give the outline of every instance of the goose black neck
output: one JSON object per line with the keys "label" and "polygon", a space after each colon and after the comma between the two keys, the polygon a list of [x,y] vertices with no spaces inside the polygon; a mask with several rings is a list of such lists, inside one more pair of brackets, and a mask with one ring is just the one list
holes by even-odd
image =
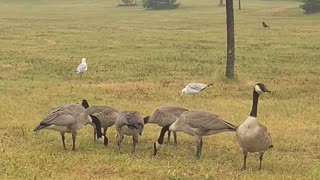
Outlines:
{"label": "goose black neck", "polygon": [[96,130],[98,139],[99,138],[101,138],[102,137],[101,124],[99,120],[96,116],[92,115],[90,115],[91,119],[92,119],[92,123],[94,123]]}
{"label": "goose black neck", "polygon": [[250,115],[252,117],[257,117],[257,113],[258,103],[259,95],[254,89],[253,91],[253,100],[252,109]]}
{"label": "goose black neck", "polygon": [[165,133],[169,130],[169,126],[172,124],[170,124],[165,126],[161,129],[160,135],[158,139],[158,143],[161,144],[163,144],[164,138]]}

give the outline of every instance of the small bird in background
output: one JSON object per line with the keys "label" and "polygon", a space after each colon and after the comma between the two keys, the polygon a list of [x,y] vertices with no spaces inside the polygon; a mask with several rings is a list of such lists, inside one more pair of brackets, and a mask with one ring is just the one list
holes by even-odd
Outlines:
{"label": "small bird in background", "polygon": [[86,58],[82,58],[82,60],[80,64],[78,66],[76,70],[77,73],[81,75],[79,76],[82,77],[82,74],[87,71],[87,69]]}
{"label": "small bird in background", "polygon": [[262,26],[265,28],[269,28],[271,27],[264,22],[262,22]]}
{"label": "small bird in background", "polygon": [[190,83],[183,89],[182,90],[182,95],[187,94],[196,94],[204,90],[208,87],[214,84],[210,84],[206,85],[208,84],[196,83]]}

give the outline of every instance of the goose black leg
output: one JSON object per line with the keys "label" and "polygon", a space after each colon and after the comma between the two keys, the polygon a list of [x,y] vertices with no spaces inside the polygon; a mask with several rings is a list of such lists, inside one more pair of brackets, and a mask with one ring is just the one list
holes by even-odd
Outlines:
{"label": "goose black leg", "polygon": [[197,159],[199,159],[201,155],[202,145],[202,137],[196,137],[197,150],[196,155]]}
{"label": "goose black leg", "polygon": [[138,135],[134,135],[133,138],[133,142],[132,147],[133,145],[132,149],[133,147],[132,151],[132,154],[135,153],[135,149],[136,145],[138,142]]}
{"label": "goose black leg", "polygon": [[200,147],[200,156],[202,153],[202,149],[203,141],[201,136]]}
{"label": "goose black leg", "polygon": [[247,155],[248,153],[247,152],[243,152],[244,157],[243,155],[244,159],[244,161],[243,170],[246,170],[246,165]]}
{"label": "goose black leg", "polygon": [[121,144],[124,137],[124,135],[119,133],[118,136],[117,143],[119,151],[120,151],[121,148]]}
{"label": "goose black leg", "polygon": [[62,132],[61,131],[61,136],[64,149],[65,150],[66,150],[65,139],[65,135],[64,134],[66,133]]}
{"label": "goose black leg", "polygon": [[260,152],[259,155],[260,153],[259,160],[260,160],[259,169],[260,171],[262,168],[262,163],[264,152]]}
{"label": "goose black leg", "polygon": [[178,145],[177,144],[177,136],[176,132],[173,132],[174,140],[174,146]]}
{"label": "goose black leg", "polygon": [[97,138],[97,134],[96,127],[94,125],[94,130],[93,134],[94,138],[94,142],[96,142]]}
{"label": "goose black leg", "polygon": [[75,147],[76,137],[77,133],[76,132],[72,132],[72,137],[73,145],[72,150],[75,151],[76,150]]}
{"label": "goose black leg", "polygon": [[104,136],[104,145],[107,146],[108,146],[108,140],[106,132],[107,134],[107,129],[109,128],[104,128],[104,134],[103,132]]}

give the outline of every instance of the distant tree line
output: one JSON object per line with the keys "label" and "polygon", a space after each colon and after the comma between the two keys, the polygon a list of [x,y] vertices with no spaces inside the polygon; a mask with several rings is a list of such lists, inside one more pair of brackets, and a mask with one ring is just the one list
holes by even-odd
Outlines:
{"label": "distant tree line", "polygon": [[305,13],[308,14],[319,12],[320,12],[320,0],[304,0],[304,4],[300,6],[304,11],[305,9]]}

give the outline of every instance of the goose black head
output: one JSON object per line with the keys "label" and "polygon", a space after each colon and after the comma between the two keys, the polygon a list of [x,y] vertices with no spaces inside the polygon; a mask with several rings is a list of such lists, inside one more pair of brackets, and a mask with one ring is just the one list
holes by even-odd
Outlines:
{"label": "goose black head", "polygon": [[161,130],[160,135],[157,141],[155,141],[154,146],[154,154],[152,155],[156,155],[158,150],[159,150],[161,146],[163,143],[164,136],[167,131],[168,131],[171,124],[167,124],[169,125],[165,125]]}
{"label": "goose black head", "polygon": [[260,83],[257,83],[254,88],[254,91],[258,93],[259,94],[261,94],[265,92],[271,93],[271,91],[270,91],[266,88],[264,84]]}
{"label": "goose black head", "polygon": [[150,118],[150,116],[147,116],[143,118],[144,122],[144,124],[147,124]]}
{"label": "goose black head", "polygon": [[82,105],[86,110],[89,106],[88,102],[84,99],[82,101]]}

